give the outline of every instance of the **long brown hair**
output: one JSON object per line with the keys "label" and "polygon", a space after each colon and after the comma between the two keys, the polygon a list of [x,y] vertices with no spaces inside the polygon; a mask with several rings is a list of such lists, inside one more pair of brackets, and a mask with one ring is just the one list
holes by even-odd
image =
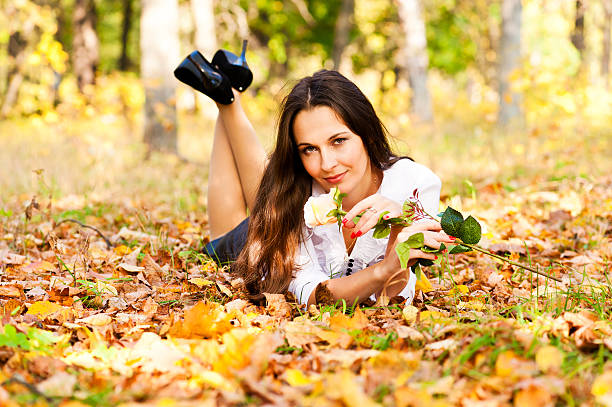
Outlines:
{"label": "long brown hair", "polygon": [[250,217],[246,244],[234,265],[235,269],[243,278],[253,301],[261,301],[264,292],[283,293],[288,289],[295,267],[293,259],[301,239],[304,226],[303,208],[311,193],[312,179],[302,164],[293,133],[293,124],[298,112],[320,106],[326,106],[332,109],[355,134],[361,137],[373,167],[383,170],[399,159],[392,152],[386,137],[387,132],[367,98],[355,84],[336,71],[321,70],[311,76],[302,78],[283,100],[277,125],[277,142],[261,181]]}

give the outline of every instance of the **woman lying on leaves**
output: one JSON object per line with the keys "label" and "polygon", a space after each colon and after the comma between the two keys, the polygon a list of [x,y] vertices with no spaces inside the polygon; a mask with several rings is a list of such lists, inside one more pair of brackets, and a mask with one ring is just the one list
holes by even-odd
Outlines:
{"label": "woman lying on leaves", "polygon": [[[240,103],[240,94],[231,88],[244,91],[253,78],[244,60],[244,47],[242,56],[219,50],[210,63],[196,50],[174,71],[177,78],[211,97],[219,108],[210,163],[208,194],[208,211],[211,239],[205,250],[219,263],[234,262],[231,268],[242,276],[253,300],[261,300],[264,293],[283,293],[289,290],[301,304],[309,304],[344,300],[350,304],[372,298],[384,292],[389,297],[402,296],[409,302],[413,300],[416,278],[409,268],[402,270],[394,246],[417,232],[423,232],[426,245],[434,249],[452,241],[434,220],[416,222],[407,227],[393,226],[388,238],[374,239],[372,233],[380,217],[396,217],[402,212],[402,203],[418,189],[421,203],[427,212],[437,214],[441,181],[434,173],[424,166],[392,153],[382,124],[369,101],[357,86],[338,72],[322,70],[300,80],[283,100],[278,123],[276,146],[268,158]],[[342,209],[347,212],[340,227],[334,222],[312,228],[305,224],[304,207],[309,198],[323,195],[335,187],[343,194]],[[411,248],[409,266],[419,259],[435,259],[436,255]]]}

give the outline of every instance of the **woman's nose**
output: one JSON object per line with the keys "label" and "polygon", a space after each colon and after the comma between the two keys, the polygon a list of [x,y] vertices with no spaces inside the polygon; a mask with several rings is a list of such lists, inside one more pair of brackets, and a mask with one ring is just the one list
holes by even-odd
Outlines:
{"label": "woman's nose", "polygon": [[337,160],[334,153],[330,151],[322,150],[321,155],[321,167],[324,171],[328,171],[334,168],[337,164]]}

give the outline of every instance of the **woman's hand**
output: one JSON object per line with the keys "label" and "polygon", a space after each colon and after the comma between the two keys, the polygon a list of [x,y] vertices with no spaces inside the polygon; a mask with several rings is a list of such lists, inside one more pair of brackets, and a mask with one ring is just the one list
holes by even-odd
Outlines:
{"label": "woman's hand", "polygon": [[[454,239],[447,235],[442,229],[440,223],[434,220],[425,220],[413,224],[407,227],[393,226],[391,232],[384,260],[388,269],[395,271],[400,269],[400,262],[395,249],[397,245],[407,240],[413,235],[417,233],[423,233],[425,245],[433,249],[439,249],[442,243],[453,243]],[[417,249],[410,249],[410,260],[408,263],[408,267],[412,266],[420,258],[425,259],[434,260],[438,257],[432,253],[427,253]]]}
{"label": "woman's hand", "polygon": [[[344,227],[353,230],[350,238],[356,238],[366,233],[377,224],[381,214],[387,211],[383,218],[387,219],[400,216],[403,211],[400,204],[379,194],[374,194],[357,203],[345,216],[342,222]],[[363,212],[362,216],[356,224],[353,222],[353,218]]]}

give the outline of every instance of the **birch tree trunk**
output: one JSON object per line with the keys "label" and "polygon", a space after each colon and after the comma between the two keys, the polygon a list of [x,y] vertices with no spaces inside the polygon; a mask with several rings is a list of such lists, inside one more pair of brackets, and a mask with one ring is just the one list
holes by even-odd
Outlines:
{"label": "birch tree trunk", "polygon": [[521,58],[521,19],[522,9],[521,0],[503,0],[502,9],[501,36],[499,46],[499,105],[498,124],[504,126],[512,122],[522,121],[522,115],[520,106],[521,102],[521,95],[512,91],[510,78],[513,72],[520,68]]}
{"label": "birch tree trunk", "polygon": [[606,88],[609,88],[610,59],[611,49],[611,41],[612,19],[612,0],[603,0],[604,12],[604,17],[602,45],[601,70],[601,74],[605,84]]}
{"label": "birch tree trunk", "polygon": [[403,50],[401,52],[401,63],[404,69],[408,73],[409,81],[412,91],[412,99],[411,101],[412,111],[419,121],[429,121],[433,120],[433,115],[431,97],[427,85],[427,73],[428,65],[427,44],[424,21],[422,16],[421,7],[418,0],[398,0],[398,9],[400,22],[404,32],[405,41]]}
{"label": "birch tree trunk", "polygon": [[[214,10],[214,0],[191,0],[190,4],[194,23],[194,33],[195,47],[210,61],[218,47],[216,36],[216,28]],[[210,103],[207,97],[199,92],[191,90],[194,99],[191,108],[196,108],[203,112],[202,107]],[[211,114],[216,115],[216,109],[214,109]]]}
{"label": "birch tree trunk", "polygon": [[333,67],[334,71],[339,69],[343,52],[349,42],[350,31],[352,24],[351,20],[354,13],[354,0],[343,0],[335,26],[334,40],[332,53]]}
{"label": "birch tree trunk", "polygon": [[215,24],[214,5],[213,0],[191,0],[190,4],[194,22],[195,30],[195,47],[210,61],[214,53],[217,49],[216,28]]}
{"label": "birch tree trunk", "polygon": [[73,18],[73,28],[74,32],[72,53],[73,57],[73,67],[77,80],[77,85],[82,93],[86,85],[94,84],[99,57],[99,42],[96,30],[96,14],[94,0],[76,0],[74,5]]}
{"label": "birch tree trunk", "polygon": [[177,122],[175,102],[175,96],[176,82],[172,73],[179,60],[178,15],[178,0],[143,0],[140,29],[141,65],[141,74],[145,91],[144,139],[148,146],[149,150],[159,150],[177,153]]}

